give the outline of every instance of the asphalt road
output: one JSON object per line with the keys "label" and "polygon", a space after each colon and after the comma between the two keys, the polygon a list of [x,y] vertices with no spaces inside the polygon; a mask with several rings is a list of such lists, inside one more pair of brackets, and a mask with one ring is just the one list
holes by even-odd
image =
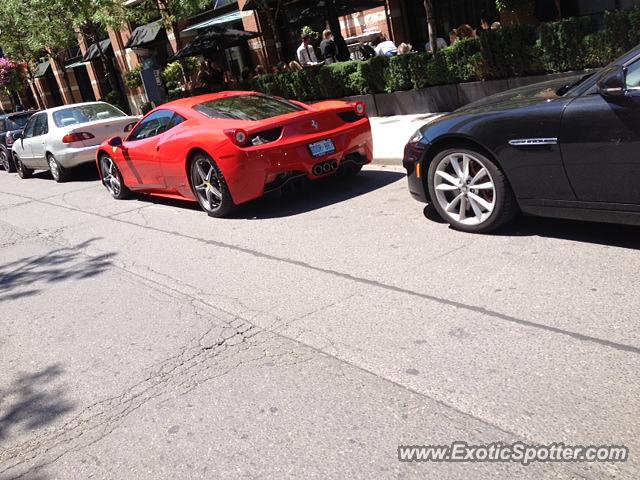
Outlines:
{"label": "asphalt road", "polygon": [[[639,228],[524,218],[494,236],[460,234],[424,216],[423,206],[409,198],[400,169],[371,167],[350,183],[327,183],[294,196],[255,202],[230,219],[212,219],[188,204],[141,197],[114,202],[89,170],[67,184],[55,184],[44,172],[27,181],[0,171],[0,478],[49,479],[333,478],[338,479],[635,479],[640,478],[640,336],[638,316],[640,301]],[[624,464],[539,463],[528,466],[498,463],[402,463],[397,460],[397,445],[448,444],[459,439],[471,443],[512,442],[627,445],[631,458]]]}

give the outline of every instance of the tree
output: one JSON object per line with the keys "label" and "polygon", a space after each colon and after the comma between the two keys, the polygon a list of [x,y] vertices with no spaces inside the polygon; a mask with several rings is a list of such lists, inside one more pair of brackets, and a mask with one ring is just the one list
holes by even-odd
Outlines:
{"label": "tree", "polygon": [[176,49],[179,50],[183,47],[179,34],[178,23],[201,12],[211,6],[211,0],[145,0],[138,5],[130,8],[132,15],[139,21],[149,21],[160,16],[168,32],[172,31],[175,37]]}
{"label": "tree", "polygon": [[281,11],[282,4],[282,0],[251,0],[255,10],[261,13],[269,25],[270,30],[275,44],[277,61],[279,62],[283,60],[283,52],[279,34],[278,23]]}
{"label": "tree", "polygon": [[424,0],[424,5],[426,13],[426,16],[428,27],[429,42],[432,50],[432,54],[435,55],[437,52],[438,47],[437,42],[437,31],[433,6],[433,0]]}
{"label": "tree", "polygon": [[336,2],[333,0],[325,0],[327,22],[334,37],[334,39],[337,49],[337,57],[339,61],[346,61],[350,59],[350,55],[348,47],[344,38],[342,35],[340,26],[339,17],[336,6]]}
{"label": "tree", "polygon": [[531,0],[496,0],[496,8],[499,13],[510,12],[515,18],[517,23],[519,23],[519,19],[517,11],[521,8],[530,4],[531,4]]}
{"label": "tree", "polygon": [[3,48],[5,54],[14,61],[25,66],[28,81],[38,107],[44,108],[45,104],[38,91],[35,85],[35,80],[33,76],[32,64],[39,59],[44,50],[31,42],[25,41],[30,35],[27,24],[21,21],[20,12],[22,8],[22,0],[3,0],[0,4],[0,44]]}
{"label": "tree", "polygon": [[4,91],[7,95],[11,97],[14,103],[14,107],[20,103],[18,93],[23,90],[23,84],[18,65],[5,57],[0,57],[0,91]]}

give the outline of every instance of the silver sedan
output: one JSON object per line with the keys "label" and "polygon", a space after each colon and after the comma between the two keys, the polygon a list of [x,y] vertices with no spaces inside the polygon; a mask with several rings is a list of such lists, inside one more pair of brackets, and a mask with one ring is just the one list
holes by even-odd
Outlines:
{"label": "silver sedan", "polygon": [[109,138],[122,135],[132,129],[139,118],[129,116],[110,104],[102,102],[88,102],[47,109],[32,116],[21,134],[16,135],[12,149],[17,171],[21,178],[29,178],[34,170],[49,170],[56,181],[61,182],[67,178],[69,169],[85,163],[95,162],[95,156],[98,146]]}

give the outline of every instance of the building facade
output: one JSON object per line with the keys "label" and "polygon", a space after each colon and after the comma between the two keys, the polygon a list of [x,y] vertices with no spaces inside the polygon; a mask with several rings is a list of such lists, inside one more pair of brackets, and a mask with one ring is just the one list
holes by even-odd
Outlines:
{"label": "building facade", "polygon": [[[179,50],[213,27],[238,31],[259,32],[253,38],[202,52],[225,68],[232,77],[239,78],[243,69],[263,65],[266,69],[282,60],[294,60],[302,27],[307,25],[319,32],[327,27],[324,17],[316,11],[304,9],[306,0],[296,0],[280,13],[275,30],[263,12],[251,9],[249,0],[212,0],[211,8],[177,24],[175,29],[167,29],[160,18],[143,25],[127,24],[116,30],[109,30],[99,44],[91,43],[79,32],[78,44],[54,59],[43,59],[32,72],[34,80],[20,97],[26,107],[43,108],[84,101],[120,98],[122,105],[138,115],[153,96],[141,86],[129,86],[125,79],[128,74],[135,76],[141,67],[161,70]],[[366,8],[367,0],[357,1],[362,10],[350,11],[339,18],[341,33],[349,42],[365,41],[380,33],[398,43],[412,43],[414,50],[424,50],[428,35],[424,2],[420,0],[372,0],[373,8]],[[533,0],[518,16],[531,22],[555,20],[561,16],[590,15],[600,21],[605,11],[640,5],[640,0]],[[450,30],[464,23],[478,28],[481,18],[508,23],[511,19],[506,15],[499,15],[495,7],[495,0],[433,0],[438,36],[445,38]],[[14,107],[8,98],[0,98],[0,108],[7,111]],[[142,0],[126,0],[125,4],[132,6]]]}

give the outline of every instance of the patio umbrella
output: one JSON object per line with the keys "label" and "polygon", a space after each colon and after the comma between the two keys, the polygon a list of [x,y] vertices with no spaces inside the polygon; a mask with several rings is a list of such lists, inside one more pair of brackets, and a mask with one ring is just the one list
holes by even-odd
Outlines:
{"label": "patio umbrella", "polygon": [[172,60],[193,56],[214,51],[220,51],[237,46],[251,39],[261,36],[261,33],[227,28],[220,26],[214,26],[198,34],[196,38],[175,54]]}

